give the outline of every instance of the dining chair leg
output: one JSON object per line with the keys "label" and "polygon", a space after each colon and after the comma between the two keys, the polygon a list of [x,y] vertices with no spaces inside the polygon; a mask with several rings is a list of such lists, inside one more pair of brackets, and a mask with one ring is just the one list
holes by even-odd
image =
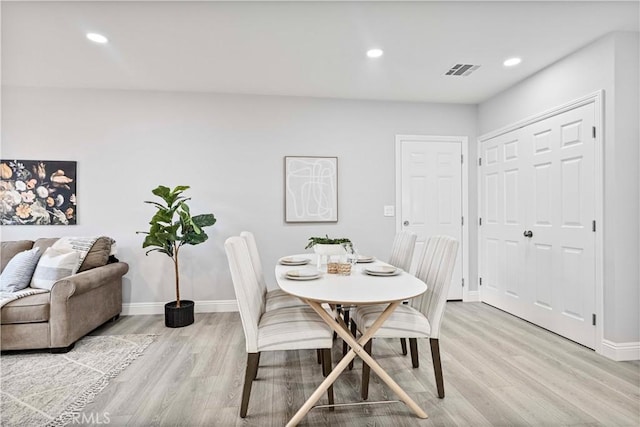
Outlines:
{"label": "dining chair leg", "polygon": [[[341,314],[342,312],[342,306],[340,304],[336,304],[336,310],[338,314]],[[334,330],[333,335],[333,340],[335,341],[337,338],[337,334]]]}
{"label": "dining chair leg", "polygon": [[317,349],[317,363],[320,364],[322,363],[322,354],[320,349]]}
{"label": "dining chair leg", "polygon": [[[406,340],[405,338],[400,338],[402,353],[405,357],[407,355],[407,351]],[[408,301],[403,301],[403,304],[406,305],[410,302]]]}
{"label": "dining chair leg", "polygon": [[418,368],[419,366],[418,349],[417,343],[417,339],[415,338],[409,338],[409,345],[411,354],[412,364],[413,368]]}
{"label": "dining chair leg", "polygon": [[[346,325],[349,325],[350,312],[349,307],[345,307],[347,308],[343,308],[343,318]],[[342,355],[345,356],[349,349],[349,347],[345,341],[343,341],[343,350]]]}
{"label": "dining chair leg", "polygon": [[[363,361],[362,381],[361,388],[361,397],[364,401],[368,399],[368,394],[370,374],[370,367]],[[373,339],[371,339],[363,346],[368,355],[372,355],[372,345]]]}
{"label": "dining chair leg", "polygon": [[[355,338],[357,337],[357,324],[355,323],[353,319],[351,319],[350,329],[351,331],[352,336]],[[352,359],[349,364],[348,366],[349,370],[352,370],[354,365],[354,359]]]}
{"label": "dining chair leg", "polygon": [[[326,377],[329,375],[332,369],[332,362],[331,349],[322,349],[322,356],[323,362],[322,366],[323,372],[323,376]],[[334,405],[334,399],[333,384],[327,390],[327,395],[329,405]],[[333,411],[335,407],[331,407],[330,410]]]}
{"label": "dining chair leg", "polygon": [[434,369],[435,376],[438,395],[439,398],[445,398],[443,375],[440,356],[439,345],[439,340],[436,338],[431,338],[430,341],[431,350]]}
{"label": "dining chair leg", "polygon": [[257,359],[254,373],[252,381],[253,379],[254,381],[257,377],[257,373],[259,369],[259,365],[261,353],[259,351],[257,354]]}
{"label": "dining chair leg", "polygon": [[253,379],[255,378],[258,366],[260,353],[247,353],[247,362],[245,376],[245,380],[242,395],[240,414],[241,418],[245,418],[247,413],[249,400]]}

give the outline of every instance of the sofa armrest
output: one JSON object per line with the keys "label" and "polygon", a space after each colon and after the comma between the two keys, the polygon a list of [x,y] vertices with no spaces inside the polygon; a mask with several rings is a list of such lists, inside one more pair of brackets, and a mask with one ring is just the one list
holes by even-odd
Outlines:
{"label": "sofa armrest", "polygon": [[123,262],[118,262],[95,268],[58,280],[52,287],[51,292],[51,303],[67,300],[74,295],[79,295],[88,292],[101,286],[115,279],[119,279],[127,273],[129,268],[128,264]]}
{"label": "sofa armrest", "polygon": [[56,282],[51,289],[49,326],[50,348],[63,348],[69,346],[83,336],[120,312],[122,308],[122,276],[127,273],[129,267],[127,263],[119,262],[91,269],[62,279]]}

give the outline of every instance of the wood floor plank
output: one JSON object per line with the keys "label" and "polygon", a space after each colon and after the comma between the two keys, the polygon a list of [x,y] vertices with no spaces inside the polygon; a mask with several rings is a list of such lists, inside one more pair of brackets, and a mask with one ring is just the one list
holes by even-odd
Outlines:
{"label": "wood floor plank", "polygon": [[[619,396],[603,395],[592,392],[589,385],[582,383],[579,378],[576,378],[573,372],[568,372],[561,368],[545,361],[527,356],[519,356],[511,363],[517,363],[520,368],[536,376],[545,378],[545,385],[551,391],[561,396],[571,396],[571,402],[583,411],[602,423],[614,425],[623,425],[637,415],[637,403],[633,404],[627,400],[622,400]],[[601,398],[606,396],[606,399]]]}
{"label": "wood floor plank", "polygon": [[[418,340],[420,368],[412,369],[410,357],[401,355],[399,341],[375,339],[374,357],[430,416],[421,421],[402,403],[312,410],[302,422],[307,426],[488,426],[492,425],[527,426],[640,426],[640,362],[614,362],[572,342],[485,304],[452,302],[447,304],[440,341],[446,396],[443,400],[437,397],[428,340]],[[197,313],[194,325],[176,329],[165,328],[163,316],[124,316],[97,329],[93,335],[159,334],[156,341],[85,408],[84,413],[109,413],[113,426],[282,426],[288,421],[323,379],[314,351],[266,352],[261,357],[257,378],[253,385],[247,419],[238,417],[246,358],[244,337],[238,313]],[[360,401],[361,362],[357,359],[354,369],[343,373],[334,386],[336,403]],[[396,399],[388,387],[372,374],[368,401]],[[341,358],[342,340],[336,339],[332,354],[335,363]],[[324,395],[319,403],[327,403]]]}

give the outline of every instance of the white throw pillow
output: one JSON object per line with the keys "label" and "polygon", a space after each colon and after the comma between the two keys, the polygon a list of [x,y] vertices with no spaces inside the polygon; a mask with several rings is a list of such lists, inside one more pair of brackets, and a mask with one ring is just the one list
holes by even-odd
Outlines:
{"label": "white throw pillow", "polygon": [[23,251],[14,256],[5,267],[0,276],[0,291],[5,292],[15,292],[24,289],[29,286],[35,269],[41,254],[39,247],[34,249]]}
{"label": "white throw pillow", "polygon": [[60,279],[75,274],[78,268],[79,258],[80,254],[73,250],[59,250],[49,247],[40,258],[37,265],[31,281],[31,287],[36,288],[50,290],[55,283]]}

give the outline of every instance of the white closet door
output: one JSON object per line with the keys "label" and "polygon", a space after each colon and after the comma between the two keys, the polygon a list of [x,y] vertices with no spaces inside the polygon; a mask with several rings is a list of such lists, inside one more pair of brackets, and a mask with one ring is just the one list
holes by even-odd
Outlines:
{"label": "white closet door", "polygon": [[592,230],[592,222],[595,216],[594,189],[595,139],[592,134],[595,117],[594,104],[588,104],[485,141],[481,148],[482,157],[481,258],[482,300],[589,347],[595,347],[595,328],[592,324],[592,316],[595,311],[595,234]]}
{"label": "white closet door", "polygon": [[528,285],[534,294],[531,309],[532,321],[591,348],[595,347],[595,328],[592,324],[592,316],[595,311],[595,234],[592,229],[592,222],[595,216],[594,189],[594,165],[595,139],[592,133],[595,115],[593,103],[581,107],[532,125],[523,130],[532,147],[532,157],[531,172],[533,180],[529,227],[533,234],[527,243],[530,254],[530,273],[528,277]]}
{"label": "white closet door", "polygon": [[430,140],[428,141],[402,141],[401,148],[402,164],[401,181],[401,212],[402,228],[416,233],[418,237],[414,254],[413,271],[417,266],[416,260],[422,252],[426,239],[430,236],[442,234],[452,236],[461,243],[453,275],[448,299],[462,299],[462,212],[462,148],[460,142],[441,142]]}
{"label": "white closet door", "polygon": [[481,231],[483,237],[481,241],[482,285],[482,299],[488,303],[510,312],[518,312],[521,317],[524,306],[522,301],[525,297],[526,243],[523,233],[527,223],[527,196],[530,192],[527,166],[530,161],[519,130],[496,137],[482,145],[482,203],[483,207]]}

